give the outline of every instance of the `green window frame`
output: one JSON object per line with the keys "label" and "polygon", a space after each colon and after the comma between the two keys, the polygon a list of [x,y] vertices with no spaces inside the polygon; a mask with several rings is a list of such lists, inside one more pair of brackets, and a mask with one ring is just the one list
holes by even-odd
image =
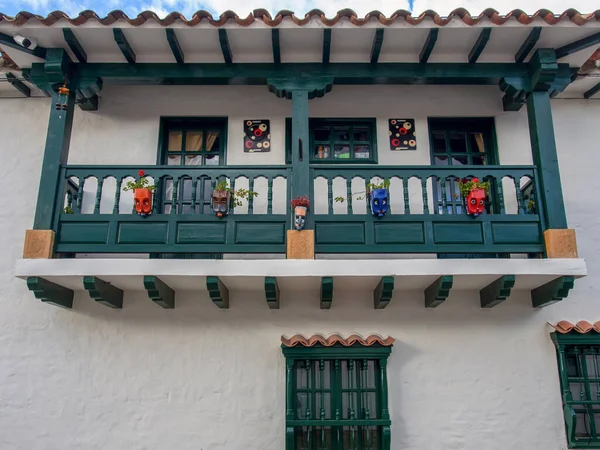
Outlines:
{"label": "green window frame", "polygon": [[572,331],[565,334],[554,332],[551,336],[556,347],[563,408],[568,447],[576,449],[600,449],[600,333],[591,330],[587,335]]}
{"label": "green window frame", "polygon": [[[227,142],[227,133],[228,117],[161,117],[159,139],[159,147],[157,164],[163,165],[224,166],[225,162]],[[217,164],[212,162],[217,157]],[[215,139],[219,139],[215,145]],[[176,138],[177,134],[181,137]]]}
{"label": "green window frame", "polygon": [[[309,123],[309,132],[310,140],[309,144],[310,164],[377,164],[378,160],[377,151],[377,126],[375,118],[310,118]],[[286,163],[291,164],[291,118],[286,118]],[[368,156],[364,151],[368,149]]]}
{"label": "green window frame", "polygon": [[328,347],[319,344],[309,347],[300,346],[292,347],[281,346],[286,360],[286,450],[390,450],[391,440],[390,427],[391,423],[388,405],[387,360],[392,351],[391,347],[378,344],[367,346],[356,343],[348,347],[338,343]]}

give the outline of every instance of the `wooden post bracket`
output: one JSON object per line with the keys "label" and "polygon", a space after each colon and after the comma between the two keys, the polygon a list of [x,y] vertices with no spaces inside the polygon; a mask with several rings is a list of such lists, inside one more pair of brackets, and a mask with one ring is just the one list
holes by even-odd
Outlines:
{"label": "wooden post bracket", "polygon": [[113,309],[122,309],[123,303],[123,291],[120,289],[101,279],[93,276],[85,276],[83,279],[83,285],[85,290],[87,290],[91,298],[97,302]]}
{"label": "wooden post bracket", "polygon": [[206,276],[206,285],[211,299],[216,306],[221,309],[229,309],[229,290],[218,277],[214,276]]}
{"label": "wooden post bracket", "polygon": [[480,291],[480,300],[482,308],[491,308],[506,300],[510,295],[515,283],[515,275],[505,275],[491,283]]}
{"label": "wooden post bracket", "polygon": [[374,309],[384,309],[389,303],[392,298],[394,289],[394,276],[383,276],[380,281],[373,293],[374,305]]}
{"label": "wooden post bracket", "polygon": [[280,292],[276,277],[265,277],[265,292],[267,304],[270,309],[280,309]]}
{"label": "wooden post bracket", "polygon": [[71,290],[40,277],[28,277],[26,281],[28,289],[34,293],[35,298],[40,299],[42,302],[65,308],[72,308],[74,292]]}
{"label": "wooden post bracket", "polygon": [[531,291],[532,306],[535,308],[541,308],[555,303],[567,297],[570,291],[574,286],[574,276],[562,276],[539,287]]}
{"label": "wooden post bracket", "polygon": [[144,276],[144,281],[143,279],[144,286],[148,293],[149,298],[158,305],[166,309],[174,309],[175,305],[175,294],[174,290],[156,276]]}
{"label": "wooden post bracket", "polygon": [[330,309],[332,304],[333,294],[334,282],[332,277],[322,277],[321,280],[320,303],[320,309]]}
{"label": "wooden post bracket", "polygon": [[446,300],[449,295],[451,289],[453,285],[453,275],[447,276],[442,276],[429,286],[425,291],[425,308],[434,308],[438,306]]}

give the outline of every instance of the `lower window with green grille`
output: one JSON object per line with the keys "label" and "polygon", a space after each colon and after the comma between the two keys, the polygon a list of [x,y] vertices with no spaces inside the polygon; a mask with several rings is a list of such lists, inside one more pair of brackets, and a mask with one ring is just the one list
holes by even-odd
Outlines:
{"label": "lower window with green grille", "polygon": [[567,333],[553,333],[552,338],[556,346],[561,387],[566,431],[569,448],[593,448],[600,449],[600,333],[594,331],[584,334],[574,330]]}
{"label": "lower window with green grille", "polygon": [[367,346],[357,342],[349,346],[340,342],[328,345],[306,342],[306,344],[297,344],[292,347],[282,345],[286,363],[287,408],[286,417],[286,450],[390,450],[390,418],[388,406],[387,379],[387,359],[391,352],[391,345],[383,345],[377,342]]}

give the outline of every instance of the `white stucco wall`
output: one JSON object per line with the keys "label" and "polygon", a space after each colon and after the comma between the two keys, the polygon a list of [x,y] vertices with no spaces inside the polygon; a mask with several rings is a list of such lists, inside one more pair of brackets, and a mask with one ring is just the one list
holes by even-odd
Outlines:
{"label": "white stucco wall", "polygon": [[[0,450],[124,449],[280,450],[284,449],[284,362],[278,345],[281,334],[378,333],[397,338],[388,368],[393,450],[506,450],[510,449],[561,450],[566,448],[556,361],[546,322],[600,319],[597,302],[600,279],[600,243],[596,193],[599,189],[596,128],[600,114],[600,101],[553,101],[554,119],[562,133],[557,135],[564,193],[570,226],[577,230],[580,256],[586,259],[591,276],[577,281],[575,288],[566,300],[539,311],[531,309],[527,296],[519,293],[492,310],[480,310],[477,293],[454,291],[438,309],[425,310],[421,293],[396,296],[385,310],[372,310],[372,292],[356,292],[337,285],[332,310],[320,311],[317,292],[283,292],[281,310],[267,310],[263,296],[233,290],[230,310],[217,310],[204,292],[178,293],[176,309],[169,311],[153,306],[145,294],[126,292],[124,310],[114,311],[92,302],[85,293],[77,293],[72,311],[41,304],[12,273],[15,262],[21,255],[24,231],[32,225],[48,114],[49,100],[0,101],[0,131],[4,141],[0,149],[0,181],[4,194],[0,200],[0,400]],[[136,101],[127,101],[124,89],[107,89],[99,113],[77,113],[71,156],[71,163],[150,164],[155,162],[158,119],[147,110],[153,100],[163,115],[201,114],[220,115],[226,110],[215,99],[205,111],[200,87],[175,104],[173,95],[157,96],[156,91],[141,87],[130,92]],[[428,114],[494,115],[497,119],[501,163],[530,163],[525,113],[502,113],[498,94],[488,89],[465,89],[415,88],[429,99],[430,109],[419,105],[419,97],[408,88],[396,89],[412,102],[398,100],[398,108],[344,98],[339,90],[311,105],[311,115],[326,115],[355,108],[362,116],[406,115],[417,118],[419,146],[428,155],[424,122]],[[266,103],[252,106],[250,92],[235,104],[236,115],[276,119],[289,113],[289,103],[252,89]],[[427,164],[421,152],[386,155],[400,160],[392,163]],[[265,155],[239,155],[240,161],[281,162],[275,152]],[[384,162],[385,140],[380,136],[380,161]]]}

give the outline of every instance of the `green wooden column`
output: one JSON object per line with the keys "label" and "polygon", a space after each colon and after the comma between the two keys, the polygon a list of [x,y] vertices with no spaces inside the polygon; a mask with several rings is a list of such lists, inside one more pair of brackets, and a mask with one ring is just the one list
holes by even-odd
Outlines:
{"label": "green wooden column", "polygon": [[543,213],[547,229],[567,229],[567,222],[564,205],[559,167],[552,118],[550,99],[548,91],[534,91],[529,94],[526,101],[529,124],[530,136],[534,164],[538,167],[539,175],[538,183],[542,197],[541,200]]}
{"label": "green wooden column", "polygon": [[47,230],[52,229],[53,219],[56,208],[56,199],[60,200],[57,195],[60,184],[61,165],[67,164],[71,134],[75,101],[75,93],[72,88],[68,97],[66,110],[56,110],[55,106],[59,100],[58,92],[53,91],[50,107],[50,115],[40,179],[40,183],[33,228]]}
{"label": "green wooden column", "polygon": [[308,98],[308,92],[303,90],[296,90],[292,92],[292,175],[291,194],[292,198],[300,196],[308,196],[310,187],[309,178],[309,121]]}
{"label": "green wooden column", "polygon": [[[317,77],[309,79],[295,78],[267,79],[268,89],[278,97],[292,99],[292,165],[291,198],[310,195],[310,186],[312,182],[310,178],[309,106],[309,99],[323,96],[332,89],[333,78],[322,78]],[[311,229],[313,224],[309,213],[304,229]]]}

